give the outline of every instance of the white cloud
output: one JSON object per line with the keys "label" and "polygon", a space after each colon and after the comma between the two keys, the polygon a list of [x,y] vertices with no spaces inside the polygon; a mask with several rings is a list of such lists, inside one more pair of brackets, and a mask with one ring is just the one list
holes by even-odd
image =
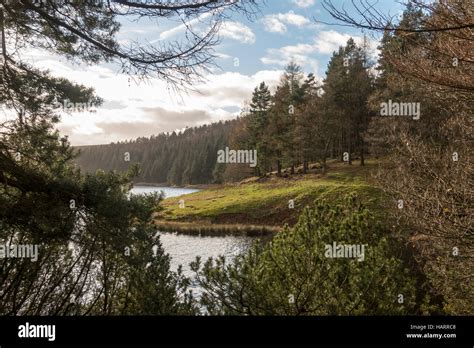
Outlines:
{"label": "white cloud", "polygon": [[[286,66],[289,62],[293,61],[302,66],[309,66],[313,72],[317,72],[319,67],[319,60],[313,56],[317,54],[332,54],[332,52],[337,51],[340,46],[344,46],[351,36],[359,46],[363,44],[363,37],[357,36],[352,36],[348,34],[343,34],[336,31],[321,31],[315,39],[313,43],[302,43],[294,45],[284,46],[277,49],[273,48],[267,50],[266,55],[260,59],[263,64],[277,66],[281,67]],[[377,41],[368,41],[369,51],[372,57],[376,56]]]}
{"label": "white cloud", "polygon": [[[272,88],[276,87],[283,71],[279,70],[265,70],[247,75],[236,72],[217,73],[207,76],[207,81],[194,87],[196,91],[191,91],[178,95],[168,92],[167,86],[163,81],[152,79],[137,85],[125,75],[114,72],[111,67],[104,65],[92,66],[82,65],[73,65],[66,61],[60,61],[42,51],[30,51],[29,58],[35,61],[35,65],[40,68],[48,68],[54,76],[61,76],[78,83],[94,87],[97,94],[105,100],[104,104],[94,112],[64,113],[58,126],[62,134],[68,135],[72,145],[84,145],[101,144],[157,134],[218,121],[235,118],[245,102],[251,98],[252,91],[263,80]],[[223,58],[229,57],[222,54]]]}
{"label": "white cloud", "polygon": [[291,25],[299,27],[302,27],[311,23],[310,20],[303,16],[296,14],[292,11],[285,13],[281,13],[268,15],[263,18],[262,22],[266,31],[271,32],[279,33],[283,33],[287,31],[287,25]]}
{"label": "white cloud", "polygon": [[299,7],[302,8],[307,8],[313,6],[315,4],[315,0],[293,0],[291,1]]}
{"label": "white cloud", "polygon": [[[364,36],[356,36],[348,34],[343,34],[333,30],[331,31],[322,31],[318,36],[315,41],[315,46],[318,52],[324,54],[331,54],[335,51],[337,51],[340,46],[344,46],[351,37],[353,38],[355,42],[358,46],[362,47],[364,43]],[[377,48],[379,41],[367,38],[367,47],[368,53],[371,57],[376,58],[378,54],[378,50]]]}
{"label": "white cloud", "polygon": [[199,33],[198,29],[192,27],[201,24],[207,19],[211,17],[211,13],[208,12],[203,14],[198,17],[191,20],[187,22],[174,27],[165,31],[161,33],[158,40],[155,40],[151,41],[152,44],[159,41],[163,40],[167,40],[180,34],[182,34],[186,32],[187,28],[189,28]]}
{"label": "white cloud", "polygon": [[[220,37],[232,39],[247,44],[252,44],[256,41],[256,37],[251,28],[237,21],[226,21],[221,27],[219,31]],[[151,41],[152,44],[164,40],[168,40],[178,36],[186,32],[187,28],[191,28],[196,34],[204,34],[205,20],[210,17],[210,13],[206,13],[197,18],[196,18],[187,22],[172,28],[161,33],[159,39]]]}
{"label": "white cloud", "polygon": [[295,46],[286,46],[279,49],[271,49],[267,50],[267,55],[261,59],[261,63],[268,65],[273,65],[281,67],[285,67],[289,62],[294,62],[302,66],[309,66],[313,73],[317,73],[319,66],[319,60],[310,56],[314,51],[314,47],[310,45],[304,44],[300,44]]}
{"label": "white cloud", "polygon": [[215,56],[221,59],[228,59],[233,58],[229,55],[224,53],[218,52],[217,53],[216,51]]}
{"label": "white cloud", "polygon": [[336,31],[332,30],[330,31],[323,31],[319,33],[315,41],[314,47],[317,52],[324,54],[330,54],[335,51],[341,46],[345,45],[345,44],[349,39],[352,36],[348,34],[342,34]]}
{"label": "white cloud", "polygon": [[276,18],[274,18],[267,16],[262,19],[262,21],[264,25],[265,30],[268,32],[280,33],[284,33],[288,30],[287,29],[286,25]]}
{"label": "white cloud", "polygon": [[278,14],[276,15],[278,19],[285,23],[292,25],[299,26],[303,26],[310,23],[310,22],[306,17],[296,14],[292,11],[287,12],[289,13],[283,14]]}
{"label": "white cloud", "polygon": [[263,81],[271,88],[276,87],[279,81],[283,71],[279,70],[262,70],[253,75],[245,75],[235,72],[229,72],[208,76],[209,82],[196,87],[198,92],[193,97],[201,98],[194,101],[204,100],[209,107],[214,106],[222,108],[235,107],[241,107],[243,102],[251,97],[252,92],[255,87]]}
{"label": "white cloud", "polygon": [[252,30],[247,26],[239,22],[229,21],[224,23],[219,32],[219,35],[222,37],[231,39],[247,44],[252,44],[256,42],[256,37]]}

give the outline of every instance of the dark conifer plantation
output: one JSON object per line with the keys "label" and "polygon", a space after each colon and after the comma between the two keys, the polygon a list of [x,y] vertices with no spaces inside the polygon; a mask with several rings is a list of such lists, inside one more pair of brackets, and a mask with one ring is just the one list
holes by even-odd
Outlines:
{"label": "dark conifer plantation", "polygon": [[[77,164],[87,172],[94,172],[99,169],[107,171],[125,171],[132,162],[140,165],[140,173],[133,181],[143,183],[167,183],[173,185],[201,184],[218,182],[224,168],[220,168],[217,162],[217,152],[227,146],[230,134],[237,121],[228,121],[187,129],[181,133],[161,134],[147,138],[140,138],[127,142],[120,142],[115,144],[79,147],[80,155],[76,160]],[[130,154],[130,161],[125,160],[126,154]]]}

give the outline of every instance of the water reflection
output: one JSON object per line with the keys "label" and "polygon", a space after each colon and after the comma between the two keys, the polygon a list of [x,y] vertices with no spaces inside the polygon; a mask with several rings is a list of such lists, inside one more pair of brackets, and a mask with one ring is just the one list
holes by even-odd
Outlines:
{"label": "water reflection", "polygon": [[[174,233],[165,233],[159,232],[160,238],[165,251],[171,256],[171,270],[176,271],[181,264],[183,271],[186,276],[191,277],[195,276],[190,269],[189,264],[194,261],[198,255],[204,261],[211,257],[215,258],[221,255],[225,256],[229,260],[243,252],[255,241],[255,237],[241,236],[224,236],[220,237],[200,236],[193,236]],[[132,194],[142,194],[163,191],[167,198],[176,197],[200,191],[196,189],[159,187],[139,186],[132,190]],[[200,289],[194,282],[192,288],[194,294],[199,297]]]}

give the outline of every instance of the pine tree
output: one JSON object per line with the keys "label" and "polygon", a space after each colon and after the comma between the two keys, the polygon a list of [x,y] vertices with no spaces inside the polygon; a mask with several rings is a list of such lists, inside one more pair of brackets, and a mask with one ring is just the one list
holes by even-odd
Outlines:
{"label": "pine tree", "polygon": [[301,107],[296,110],[295,140],[297,151],[297,161],[303,163],[303,173],[307,173],[309,162],[316,159],[315,153],[317,145],[315,141],[316,127],[320,127],[316,122],[315,115],[321,105],[317,105],[319,100],[317,83],[314,74],[310,73],[305,80],[301,88],[301,90],[304,96]]}
{"label": "pine tree", "polygon": [[[373,215],[352,197],[347,197],[347,201],[338,205],[321,201],[303,211],[297,224],[292,228],[287,228],[274,237],[271,243],[255,245],[249,252],[230,261],[223,257],[207,260],[203,264],[199,258],[192,266],[204,291],[200,302],[214,315],[358,315],[417,314],[420,310],[420,304],[417,300],[417,296],[425,297],[424,289],[417,290],[415,277],[399,257],[400,246],[388,239],[389,232],[378,224]],[[362,258],[334,258],[334,254],[328,255],[327,248],[335,243],[347,245],[365,245]],[[403,302],[399,302],[399,294],[403,294]]]}
{"label": "pine tree", "polygon": [[265,174],[269,169],[269,138],[272,135],[268,133],[268,127],[269,123],[268,114],[271,104],[271,94],[268,88],[263,81],[259,86],[255,88],[250,106],[250,112],[246,119],[247,127],[249,134],[249,149],[257,149],[258,160],[257,173],[259,175]]}
{"label": "pine tree", "polygon": [[367,129],[370,117],[370,111],[368,107],[368,101],[372,91],[372,81],[366,61],[366,53],[356,45],[353,39],[349,39],[345,47],[341,47],[339,51],[334,53],[329,64],[324,83],[324,90],[323,101],[325,109],[335,121],[337,128],[336,142],[338,146],[336,150],[338,155],[342,158],[344,153],[348,153],[348,163],[352,164],[353,154],[357,149],[360,153],[361,164],[364,165],[364,158],[365,146],[362,135],[365,130]]}

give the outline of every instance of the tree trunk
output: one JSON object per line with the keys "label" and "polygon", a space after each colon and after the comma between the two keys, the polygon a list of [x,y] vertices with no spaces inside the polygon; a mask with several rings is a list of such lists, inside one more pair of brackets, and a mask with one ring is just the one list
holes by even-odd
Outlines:
{"label": "tree trunk", "polygon": [[107,278],[107,273],[106,266],[107,268],[106,259],[106,245],[104,239],[102,242],[102,256],[103,276],[104,295],[103,310],[103,315],[107,315],[108,305],[108,297],[109,293]]}
{"label": "tree trunk", "polygon": [[344,156],[343,147],[343,141],[344,135],[343,136],[343,131],[342,127],[340,131],[339,142],[339,153],[340,161],[342,162],[344,161],[343,156]]}
{"label": "tree trunk", "polygon": [[254,170],[255,176],[259,177],[263,176],[261,174],[260,168],[257,166]]}
{"label": "tree trunk", "polygon": [[349,131],[348,137],[347,142],[348,140],[348,147],[349,159],[348,164],[351,165],[352,165],[352,155],[351,157],[352,152],[351,135],[351,131]]}

